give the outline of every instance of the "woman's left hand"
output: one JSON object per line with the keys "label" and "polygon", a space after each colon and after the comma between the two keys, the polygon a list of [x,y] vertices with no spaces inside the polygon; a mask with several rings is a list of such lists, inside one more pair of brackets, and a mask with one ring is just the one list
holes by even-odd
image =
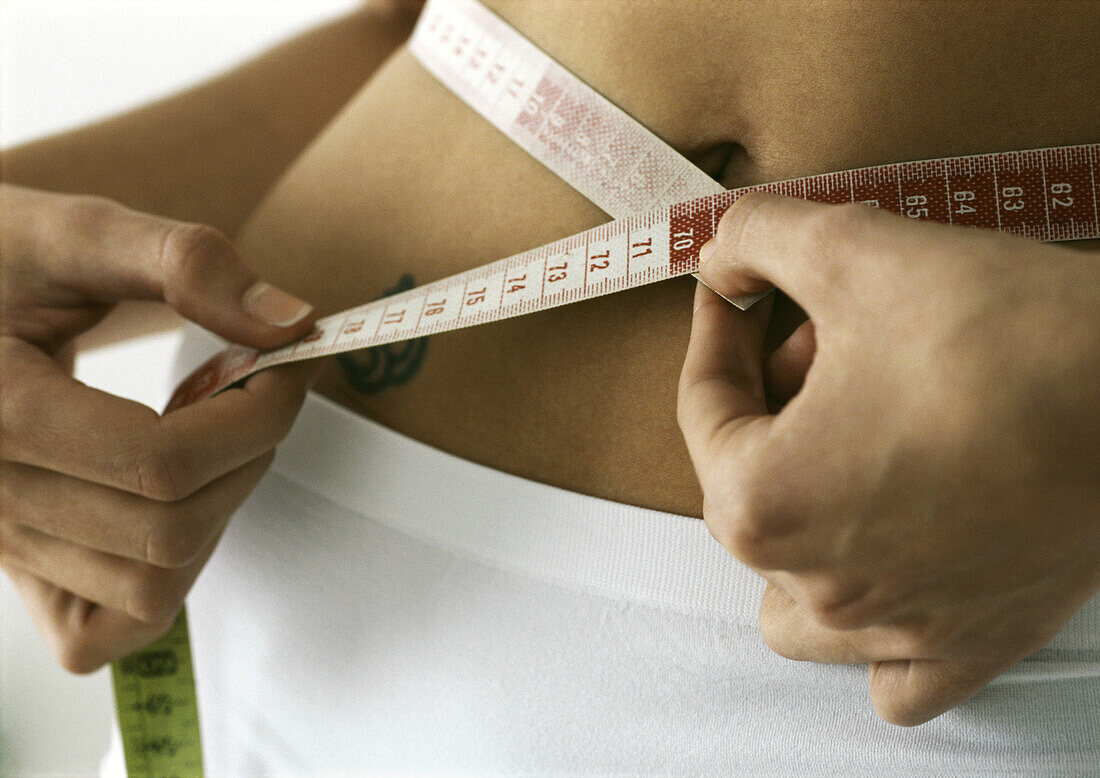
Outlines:
{"label": "woman's left hand", "polygon": [[1100,588],[1100,260],[1093,254],[982,231],[919,223],[861,206],[829,206],[774,196],[748,195],[728,210],[703,254],[702,279],[730,298],[778,285],[810,315],[799,340],[812,345],[803,376],[788,376],[798,393],[775,414],[769,413],[763,345],[767,308],[741,313],[701,286],[679,393],[679,418],[704,494],[704,517],[712,533],[727,549],[769,580],[759,625],[770,648],[787,657],[822,662],[869,663],[871,700],[884,720],[903,725],[920,724],[963,702],[1012,665],[1044,646]]}

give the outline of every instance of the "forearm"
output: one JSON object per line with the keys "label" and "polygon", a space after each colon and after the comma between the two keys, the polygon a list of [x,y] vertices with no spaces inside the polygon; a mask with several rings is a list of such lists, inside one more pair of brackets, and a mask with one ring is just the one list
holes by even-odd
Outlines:
{"label": "forearm", "polygon": [[215,226],[232,237],[278,176],[409,33],[416,16],[378,3],[295,38],[213,80],[166,99],[92,125],[6,150],[0,156],[0,180],[58,192],[86,193],[109,197],[137,210]]}

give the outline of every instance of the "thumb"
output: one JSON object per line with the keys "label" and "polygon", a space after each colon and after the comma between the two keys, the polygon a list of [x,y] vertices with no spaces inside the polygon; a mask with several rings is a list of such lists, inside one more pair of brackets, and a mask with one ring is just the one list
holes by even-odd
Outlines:
{"label": "thumb", "polygon": [[66,289],[98,302],[113,303],[128,299],[162,299],[189,320],[233,342],[262,349],[283,345],[309,333],[315,319],[312,306],[258,278],[242,261],[230,241],[220,231],[204,225],[177,221],[135,211],[103,198],[54,194],[5,186],[4,201],[11,218],[5,218],[5,227],[11,226],[18,244],[54,286]]}
{"label": "thumb", "polygon": [[199,225],[178,224],[169,228],[154,272],[159,273],[163,299],[182,315],[203,327],[231,341],[260,349],[275,347],[305,335],[311,330],[314,318],[312,306],[270,283],[260,279],[245,265],[228,239],[218,231]]}

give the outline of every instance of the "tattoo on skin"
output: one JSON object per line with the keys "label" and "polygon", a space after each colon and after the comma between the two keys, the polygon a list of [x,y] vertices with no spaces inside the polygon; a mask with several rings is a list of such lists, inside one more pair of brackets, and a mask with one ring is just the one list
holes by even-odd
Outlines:
{"label": "tattoo on skin", "polygon": [[[376,394],[388,388],[405,384],[417,374],[423,362],[427,347],[427,336],[407,341],[379,346],[337,355],[336,360],[346,380],[355,390],[364,394]],[[416,284],[412,274],[403,274],[394,287],[386,290],[382,296],[387,297],[414,288]]]}

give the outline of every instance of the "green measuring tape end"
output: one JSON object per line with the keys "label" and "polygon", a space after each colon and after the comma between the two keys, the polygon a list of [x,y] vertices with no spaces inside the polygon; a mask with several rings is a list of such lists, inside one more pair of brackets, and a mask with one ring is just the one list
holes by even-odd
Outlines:
{"label": "green measuring tape end", "polygon": [[202,778],[203,772],[197,703],[186,614],[182,608],[168,633],[150,645],[112,663],[111,670],[116,706],[128,778]]}

